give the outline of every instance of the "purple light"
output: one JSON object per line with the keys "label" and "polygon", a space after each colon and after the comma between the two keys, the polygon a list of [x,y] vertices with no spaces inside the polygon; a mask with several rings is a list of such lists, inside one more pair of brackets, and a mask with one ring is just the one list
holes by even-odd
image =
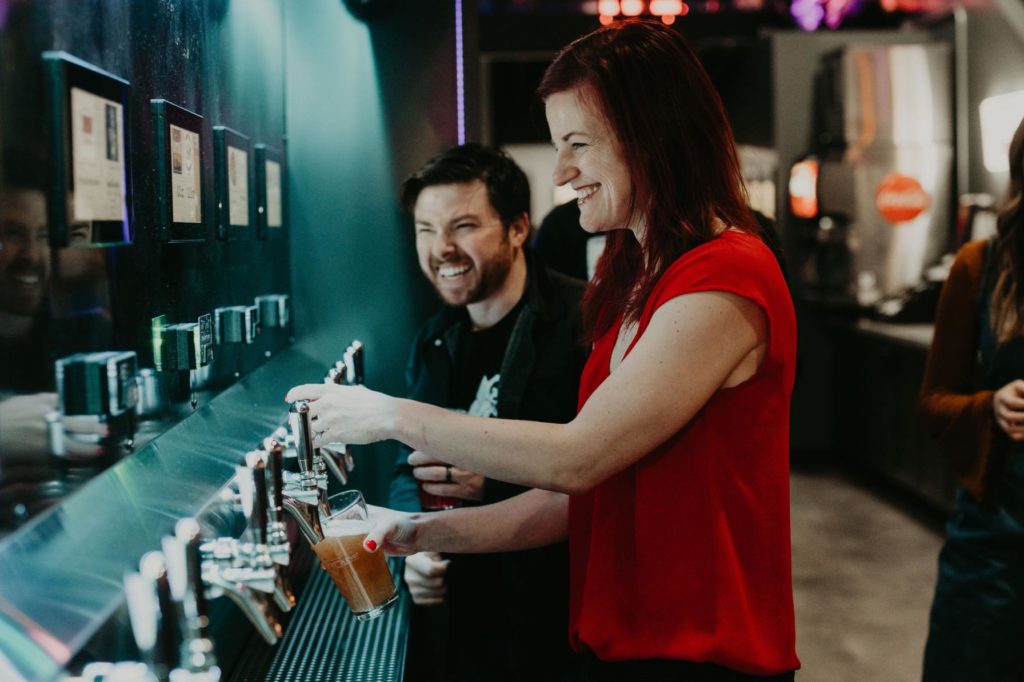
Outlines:
{"label": "purple light", "polygon": [[464,73],[463,32],[463,23],[462,0],[455,0],[455,40],[456,62],[456,87],[457,129],[457,142],[460,146],[465,143],[465,106]]}
{"label": "purple light", "polygon": [[820,26],[825,14],[824,10],[817,0],[793,0],[790,8],[790,12],[797,24],[802,30],[809,31],[814,31]]}

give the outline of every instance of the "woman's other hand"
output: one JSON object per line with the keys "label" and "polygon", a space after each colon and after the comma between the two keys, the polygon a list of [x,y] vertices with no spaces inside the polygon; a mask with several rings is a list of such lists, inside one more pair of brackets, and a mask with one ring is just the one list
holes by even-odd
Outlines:
{"label": "woman's other hand", "polygon": [[395,421],[397,400],[384,394],[369,390],[362,386],[346,386],[326,384],[307,384],[293,387],[284,398],[287,403],[302,400],[309,401],[309,414],[314,433],[314,445],[319,447],[332,443],[341,443],[357,445],[371,443],[389,438]]}
{"label": "woman's other hand", "polygon": [[1015,380],[1004,386],[995,393],[993,401],[993,411],[998,425],[1013,441],[1024,441],[1024,380]]}

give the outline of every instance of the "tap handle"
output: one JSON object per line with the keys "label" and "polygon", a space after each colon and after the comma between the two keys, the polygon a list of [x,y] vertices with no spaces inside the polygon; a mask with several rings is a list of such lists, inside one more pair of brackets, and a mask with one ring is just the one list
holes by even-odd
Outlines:
{"label": "tap handle", "polygon": [[291,405],[289,419],[296,442],[296,447],[300,471],[304,480],[308,481],[314,479],[317,474],[315,466],[315,452],[313,446],[313,437],[309,414],[309,406],[307,401],[299,400]]}
{"label": "tap handle", "polygon": [[180,605],[172,599],[166,559],[163,553],[151,550],[141,558],[138,573],[126,573],[125,580],[126,600],[133,634],[143,658],[155,672],[175,669],[180,662],[181,640],[182,635],[179,611]]}
{"label": "tap handle", "polygon": [[324,383],[329,384],[343,384],[346,376],[346,367],[344,362],[340,361],[330,368],[325,376]]}
{"label": "tap handle", "polygon": [[363,385],[365,382],[364,366],[365,358],[365,350],[364,343],[355,339],[345,352],[344,359],[347,370],[346,377],[346,383],[353,385]]}
{"label": "tap handle", "polygon": [[198,523],[194,518],[187,517],[176,523],[175,536],[182,555],[182,561],[184,569],[184,591],[182,601],[184,614],[197,637],[205,639],[207,626],[207,613],[205,589],[202,573],[202,559],[200,549],[202,540]]}
{"label": "tap handle", "polygon": [[275,438],[269,438],[264,441],[264,446],[268,455],[268,463],[271,477],[272,505],[278,521],[282,519],[284,482],[283,478],[283,447]]}
{"label": "tap handle", "polygon": [[256,450],[249,452],[246,456],[246,463],[251,472],[252,478],[254,483],[253,514],[255,537],[256,544],[266,545],[268,541],[268,496],[266,466],[263,451]]}

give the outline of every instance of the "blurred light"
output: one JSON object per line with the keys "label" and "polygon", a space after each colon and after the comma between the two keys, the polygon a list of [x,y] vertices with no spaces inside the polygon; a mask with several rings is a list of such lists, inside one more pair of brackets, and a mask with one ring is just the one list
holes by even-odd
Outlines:
{"label": "blurred light", "polygon": [[812,218],[817,216],[818,210],[817,188],[818,172],[818,161],[814,159],[806,159],[793,165],[791,169],[788,190],[791,210],[794,216],[802,218]]}
{"label": "blurred light", "polygon": [[614,18],[611,16],[602,13],[599,17],[599,21],[602,26],[608,26],[613,22]]}
{"label": "blurred light", "polygon": [[460,146],[465,143],[466,136],[465,123],[465,98],[463,32],[462,0],[456,0],[455,7],[456,69],[457,142]]}
{"label": "blurred light", "polygon": [[684,2],[681,7],[680,16],[685,16],[689,13],[690,9],[689,5]]}
{"label": "blurred light", "polygon": [[716,0],[708,0],[705,7],[706,11],[711,12],[718,12],[720,8],[720,3]]}
{"label": "blurred light", "polygon": [[662,20],[664,24],[669,25],[675,24],[676,15],[665,15],[661,16],[661,20]]}
{"label": "blurred light", "polygon": [[649,7],[649,13],[663,17],[670,15],[678,15],[682,14],[682,0],[651,0]]}
{"label": "blurred light", "polygon": [[644,4],[643,0],[622,0],[620,4],[621,8],[621,13],[626,16],[637,16],[643,13],[644,9]]}
{"label": "blurred light", "polygon": [[896,11],[899,5],[898,0],[880,0],[880,4],[883,10],[890,13]]}
{"label": "blurred light", "polygon": [[620,5],[618,0],[600,0],[598,4],[598,12],[600,15],[607,16],[610,18],[620,14]]}
{"label": "blurred light", "polygon": [[1015,132],[1024,117],[1024,90],[986,98],[980,103],[979,110],[982,136],[983,158],[985,169],[991,173],[1004,172],[1009,171],[1009,146]]}
{"label": "blurred light", "polygon": [[814,31],[819,27],[824,17],[825,11],[819,3],[815,0],[793,0],[790,8],[790,12],[799,27],[806,31]]}

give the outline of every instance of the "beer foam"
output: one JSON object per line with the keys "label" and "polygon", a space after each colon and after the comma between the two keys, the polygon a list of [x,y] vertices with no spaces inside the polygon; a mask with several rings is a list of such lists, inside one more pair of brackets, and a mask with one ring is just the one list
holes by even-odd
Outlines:
{"label": "beer foam", "polygon": [[371,525],[369,521],[358,519],[335,519],[327,522],[323,527],[325,536],[340,537],[358,535],[365,535],[370,531]]}

